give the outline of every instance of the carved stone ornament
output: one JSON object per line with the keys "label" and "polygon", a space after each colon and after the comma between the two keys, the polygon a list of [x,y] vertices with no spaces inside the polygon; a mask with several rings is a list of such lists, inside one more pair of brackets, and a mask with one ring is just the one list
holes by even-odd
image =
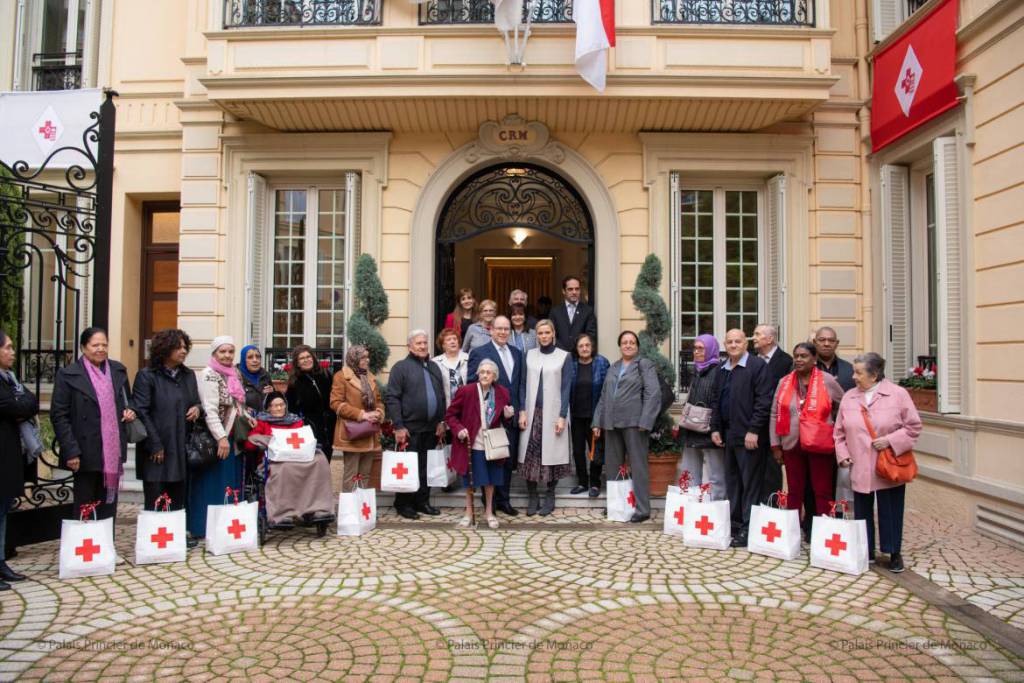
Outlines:
{"label": "carved stone ornament", "polygon": [[561,164],[565,157],[565,152],[560,144],[551,140],[549,130],[543,123],[536,121],[527,121],[514,113],[503,118],[501,122],[487,121],[480,126],[478,140],[472,143],[464,157],[467,162],[472,164],[482,159],[491,158],[517,160],[532,158],[544,158],[556,164]]}

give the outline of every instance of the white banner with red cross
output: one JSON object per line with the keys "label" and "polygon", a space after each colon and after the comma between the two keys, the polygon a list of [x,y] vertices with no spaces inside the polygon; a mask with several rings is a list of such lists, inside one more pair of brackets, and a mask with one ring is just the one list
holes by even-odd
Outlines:
{"label": "white banner with red cross", "polygon": [[267,452],[268,459],[272,462],[311,462],[315,457],[317,442],[311,427],[307,425],[296,429],[273,429]]}
{"label": "white banner with red cross", "polygon": [[629,522],[636,511],[636,499],[632,480],[627,466],[623,464],[619,468],[616,479],[607,481],[607,517],[608,521]]}
{"label": "white banner with red cross", "polygon": [[[786,509],[788,498],[786,492],[778,491],[769,496],[769,505],[752,505],[748,534],[748,551],[782,560],[794,560],[800,556],[801,546],[801,533],[799,511],[795,509]],[[771,506],[774,500],[779,507]]]}
{"label": "white banner with red cross", "polygon": [[[238,502],[238,491],[228,487],[225,492],[225,503],[221,505],[209,505],[207,513],[206,538],[206,550],[215,555],[220,555],[259,549],[258,518],[258,510],[259,506],[257,502]],[[233,495],[234,503],[228,502]]]}
{"label": "white banner with red cross", "polygon": [[419,469],[417,452],[400,451],[384,451],[382,456],[381,487],[382,491],[395,492],[416,492],[419,488]]}
{"label": "white banner with red cross", "polygon": [[137,519],[135,554],[136,565],[178,562],[186,561],[187,552],[186,539],[186,514],[184,509],[171,511],[169,507],[172,501],[165,492],[154,502],[155,511],[139,511]]}
{"label": "white banner with red cross", "polygon": [[337,536],[360,536],[374,530],[377,519],[376,490],[372,488],[362,488],[363,480],[362,475],[356,475],[356,488],[351,492],[343,492],[339,494],[339,508],[337,518]]}
{"label": "white banner with red cross", "polygon": [[80,520],[63,520],[60,542],[59,559],[59,579],[65,579],[79,577],[114,574],[117,556],[113,540],[113,518],[95,520],[95,511],[98,503],[91,503],[80,506]]}
{"label": "white banner with red cross", "polygon": [[663,532],[668,535],[672,535],[682,537],[686,518],[685,507],[692,502],[696,502],[699,498],[699,494],[691,490],[689,485],[691,477],[689,471],[683,471],[676,485],[670,485],[667,490],[663,523]]}
{"label": "white banner with red cross", "polygon": [[683,540],[685,546],[721,550],[729,549],[731,541],[730,512],[729,501],[705,501],[710,492],[711,484],[703,484],[700,488],[700,495],[697,501],[688,503],[686,507]]}
{"label": "white banner with red cross", "polygon": [[85,147],[83,136],[87,128],[97,123],[90,115],[99,110],[104,95],[100,89],[34,92],[0,92],[0,160],[11,166],[20,161],[26,162],[29,168],[39,168],[50,155],[55,155],[47,164],[47,168],[65,168],[75,164],[88,165],[82,154],[71,149]]}
{"label": "white banner with red cross", "polygon": [[[864,574],[868,569],[868,546],[866,521],[848,519],[848,503],[844,501],[832,502],[830,515],[820,515],[813,518],[810,551],[810,564],[815,567],[856,575]],[[842,518],[834,518],[835,511],[841,508],[845,514]]]}

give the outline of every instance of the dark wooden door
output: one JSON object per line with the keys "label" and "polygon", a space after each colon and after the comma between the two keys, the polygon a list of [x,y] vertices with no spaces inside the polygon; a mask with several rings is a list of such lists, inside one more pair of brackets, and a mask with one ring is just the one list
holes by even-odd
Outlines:
{"label": "dark wooden door", "polygon": [[143,212],[143,264],[140,325],[141,329],[140,368],[147,364],[149,344],[155,332],[164,329],[177,327],[178,305],[178,276],[180,207],[177,203],[155,202],[145,204]]}

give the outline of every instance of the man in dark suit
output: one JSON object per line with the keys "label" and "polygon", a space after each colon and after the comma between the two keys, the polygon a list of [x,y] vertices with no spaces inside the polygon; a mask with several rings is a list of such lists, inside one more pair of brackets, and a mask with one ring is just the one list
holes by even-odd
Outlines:
{"label": "man in dark suit", "polygon": [[593,339],[597,340],[597,322],[595,312],[593,308],[581,300],[581,282],[576,276],[568,276],[562,281],[563,302],[554,306],[550,313],[550,317],[555,327],[557,347],[571,353],[576,339],[579,335],[585,332]]}
{"label": "man in dark suit", "polygon": [[[505,316],[497,316],[492,323],[491,332],[491,342],[473,349],[470,354],[467,366],[467,378],[470,383],[477,381],[477,370],[481,361],[489,359],[496,363],[499,369],[497,383],[508,390],[510,394],[510,402],[517,415],[522,411],[525,392],[525,358],[521,351],[508,343],[511,330],[510,320]],[[519,431],[514,427],[507,428],[511,457],[505,460],[505,484],[495,487],[494,500],[494,509],[511,516],[517,515],[518,511],[511,506],[509,497],[511,473],[517,461]]]}
{"label": "man in dark suit", "polygon": [[853,368],[851,363],[839,357],[836,352],[839,344],[839,339],[836,332],[833,328],[826,326],[817,330],[813,342],[818,352],[817,367],[833,376],[845,391],[851,390],[855,384],[853,377]]}
{"label": "man in dark suit", "polygon": [[712,432],[712,440],[716,445],[725,448],[727,473],[726,478],[734,531],[732,547],[746,547],[751,508],[759,500],[767,456],[761,436],[768,424],[772,397],[766,362],[747,352],[747,337],[742,330],[734,329],[727,332],[725,346],[728,357],[718,371],[724,373],[719,405],[721,432]]}
{"label": "man in dark suit", "polygon": [[[768,324],[759,324],[755,329],[753,335],[754,349],[758,356],[767,363],[769,382],[773,397],[780,380],[792,371],[793,358],[779,347],[777,340],[778,332],[775,326]],[[782,465],[771,456],[768,440],[768,424],[759,436],[762,448],[766,449],[767,458],[760,502],[767,503],[768,496],[782,489]]]}

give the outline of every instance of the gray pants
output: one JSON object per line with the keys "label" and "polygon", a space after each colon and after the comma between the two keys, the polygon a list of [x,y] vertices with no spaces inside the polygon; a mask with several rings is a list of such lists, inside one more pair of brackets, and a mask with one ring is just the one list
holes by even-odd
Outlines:
{"label": "gray pants", "polygon": [[708,448],[702,449],[686,447],[683,451],[676,473],[677,480],[684,470],[690,471],[691,491],[695,491],[704,483],[703,472],[706,464],[708,471],[707,482],[711,484],[711,501],[719,501],[727,499],[725,463],[725,450],[720,448]]}
{"label": "gray pants", "polygon": [[649,433],[636,428],[606,429],[605,438],[606,479],[610,481],[617,478],[619,468],[627,458],[631,472],[636,500],[636,513],[643,515],[650,515],[649,475],[648,467]]}

